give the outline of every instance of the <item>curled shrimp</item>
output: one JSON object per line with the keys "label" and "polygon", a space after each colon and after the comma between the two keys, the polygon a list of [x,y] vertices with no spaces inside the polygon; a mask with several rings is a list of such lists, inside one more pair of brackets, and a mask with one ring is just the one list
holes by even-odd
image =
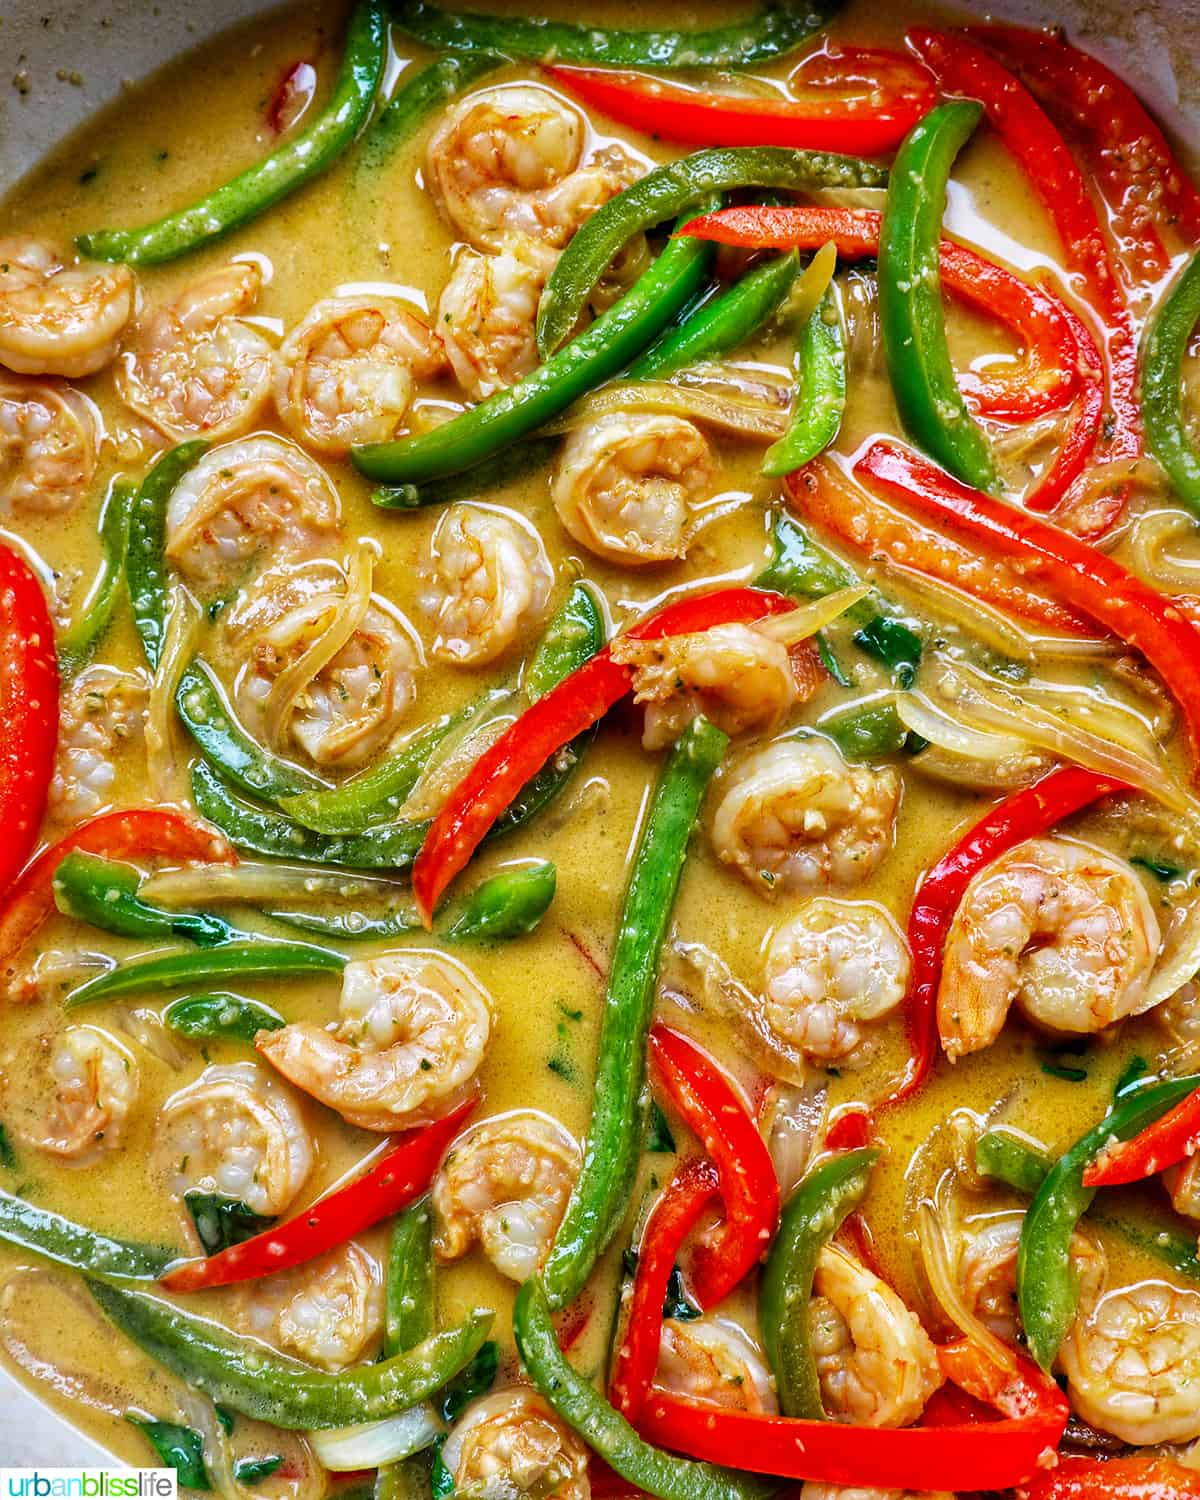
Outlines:
{"label": "curled shrimp", "polygon": [[54,514],[71,510],[81,502],[91,486],[97,467],[98,432],[91,406],[76,392],[55,382],[0,375],[0,503],[27,513]]}
{"label": "curled shrimp", "polygon": [[109,1033],[91,1025],[75,1025],[44,1042],[45,1067],[29,1073],[27,1060],[22,1063],[20,1072],[6,1071],[6,1093],[11,1095],[23,1080],[49,1084],[49,1100],[43,1115],[40,1098],[30,1110],[31,1123],[19,1126],[22,1137],[42,1152],[78,1165],[87,1165],[121,1146],[125,1127],[140,1093],[138,1068],[130,1052]]}
{"label": "curled shrimp", "polygon": [[167,556],[188,580],[218,588],[239,565],[255,557],[267,560],[304,557],[335,537],[340,525],[340,501],[324,471],[296,445],[272,435],[258,435],[210,449],[187,473],[172,493],[167,512]]}
{"label": "curled shrimp", "polygon": [[692,1398],[751,1413],[772,1414],[779,1410],[774,1385],[761,1349],[738,1324],[724,1317],[708,1316],[692,1322],[664,1321],[660,1342],[658,1380],[669,1389]]}
{"label": "curled shrimp", "polygon": [[295,1268],[243,1284],[235,1301],[235,1315],[243,1330],[288,1353],[334,1372],[364,1359],[377,1339],[383,1324],[382,1271],[376,1259],[353,1240]]}
{"label": "curled shrimp", "polygon": [[1192,1154],[1187,1160],[1163,1172],[1163,1180],[1175,1210],[1185,1218],[1200,1219],[1200,1155]]}
{"label": "curled shrimp", "polygon": [[554,1119],[532,1110],[521,1110],[486,1121],[461,1136],[448,1154],[433,1184],[432,1201],[438,1219],[434,1247],[441,1262],[458,1260],[477,1238],[488,1258],[499,1271],[520,1284],[537,1271],[558,1228],[581,1163],[580,1149],[572,1136]]}
{"label": "curled shrimp", "polygon": [[155,307],[139,320],[119,367],[118,390],[125,403],[173,441],[200,436],[215,441],[236,437],[250,429],[270,398],[274,353],[265,336],[242,316],[252,310],[262,285],[262,273],[254,263],[232,262],[206,272],[185,287],[172,303]]}
{"label": "curled shrimp", "polygon": [[466,967],[440,954],[405,949],[345,965],[338,1023],[330,1031],[311,1023],[296,1023],[257,1036],[255,1046],[289,1081],[360,1128],[386,1132],[428,1122],[448,1112],[469,1093],[486,1049],[492,1026],[492,999]]}
{"label": "curled shrimp", "polygon": [[435,657],[459,665],[481,665],[499,657],[544,616],[553,583],[553,573],[538,532],[507,513],[466,504],[454,504],[445,511],[431,538],[428,560],[423,572],[424,590],[420,600],[436,631],[432,648]]}
{"label": "curled shrimp", "polygon": [[64,687],[61,699],[57,756],[48,802],[55,816],[72,823],[93,815],[111,800],[119,760],[143,742],[150,686],[145,672],[132,673],[99,663],[84,670]]}
{"label": "curled shrimp", "polygon": [[559,520],[574,539],[596,555],[623,566],[644,566],[677,560],[686,554],[696,508],[711,492],[717,464],[708,440],[692,422],[677,416],[615,412],[575,429],[567,439],[552,485],[552,497]]}
{"label": "curled shrimp", "polygon": [[913,1424],[942,1380],[934,1346],[919,1321],[892,1289],[841,1247],[832,1243],[824,1245],[818,1254],[810,1316],[813,1347],[824,1407],[831,1418],[875,1427],[895,1428]]}
{"label": "curled shrimp", "polygon": [[410,406],[416,381],[436,377],[444,367],[444,356],[428,325],[394,298],[362,295],[330,298],[317,303],[289,335],[277,353],[273,393],[280,417],[298,441],[329,455],[344,456],[356,444],[387,441],[394,436]]}
{"label": "curled shrimp", "polygon": [[1142,1010],[1160,944],[1159,924],[1143,885],[1130,865],[1100,850],[1074,840],[1052,837],[1029,840],[1003,855],[976,875],[963,897],[948,936],[938,1000],[938,1020],[943,1048],[952,1060],[990,1045],[996,1039],[1013,1002],[1034,1023],[1067,1034],[1092,1033]]}
{"label": "curled shrimp", "polygon": [[890,846],[902,786],[895,768],[849,765],[831,742],[819,737],[781,740],[752,754],[731,770],[719,791],[710,822],[711,843],[720,860],[731,865],[763,894],[859,883],[873,872]]}
{"label": "curled shrimp", "polygon": [[258,1216],[275,1217],[287,1209],[307,1180],[315,1160],[312,1143],[298,1099],[286,1084],[252,1061],[210,1066],[194,1082],[173,1094],[159,1111],[155,1145],[168,1171],[171,1191],[181,1199],[191,1190],[238,1200]]}
{"label": "curled shrimp", "polygon": [[538,1500],[587,1500],[591,1492],[588,1478],[589,1452],[569,1428],[562,1424],[541,1396],[526,1387],[514,1387],[493,1392],[468,1406],[449,1433],[441,1456],[454,1481],[454,1494],[469,1500],[493,1496],[516,1500],[523,1496],[536,1496]]}
{"label": "curled shrimp", "polygon": [[0,364],[22,374],[81,378],[99,371],[115,357],[120,336],[134,309],[134,278],[127,265],[68,264],[53,247],[33,238],[15,236],[0,240]]}
{"label": "curled shrimp", "polygon": [[437,331],[455,377],[466,393],[480,401],[511,385],[536,368],[539,361],[535,330],[536,314],[544,278],[528,264],[507,253],[485,256],[465,246],[457,255],[450,279],[442,291],[437,310]]}

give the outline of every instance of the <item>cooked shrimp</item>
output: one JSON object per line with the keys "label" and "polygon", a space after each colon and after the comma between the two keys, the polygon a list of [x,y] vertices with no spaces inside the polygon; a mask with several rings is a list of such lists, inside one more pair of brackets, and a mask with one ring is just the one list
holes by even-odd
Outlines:
{"label": "cooked shrimp", "polygon": [[338,1023],[330,1031],[311,1023],[296,1023],[256,1037],[256,1048],[289,1080],[360,1128],[385,1132],[431,1121],[455,1106],[471,1089],[491,1034],[492,999],[466,967],[440,954],[405,949],[345,965]]}
{"label": "cooked shrimp", "polygon": [[915,1422],[942,1380],[934,1347],[920,1322],[891,1288],[838,1245],[824,1245],[818,1255],[810,1313],[812,1340],[824,1408],[832,1419],[895,1429]]}
{"label": "cooked shrimp", "polygon": [[180,1198],[194,1190],[240,1200],[255,1214],[273,1218],[288,1208],[310,1175],[314,1158],[313,1147],[299,1101],[290,1088],[258,1064],[248,1061],[207,1067],[197,1080],[170,1096],[157,1117],[156,1144],[170,1174],[171,1191]]}
{"label": "cooked shrimp", "polygon": [[815,897],[775,931],[768,946],[764,969],[764,995],[751,1022],[762,1041],[775,1044],[792,1064],[799,1057],[825,1063],[838,1062],[857,1052],[872,1025],[893,1012],[906,992],[911,961],[905,937],[892,916],[881,905]]}
{"label": "cooked shrimp", "polygon": [[503,1496],[505,1500],[518,1500],[522,1496],[536,1496],[538,1500],[587,1500],[591,1492],[588,1477],[589,1454],[587,1448],[557,1417],[537,1393],[522,1386],[493,1392],[468,1406],[452,1429],[441,1454],[454,1480],[454,1494],[472,1500]]}
{"label": "cooked shrimp", "polygon": [[18,373],[81,378],[99,371],[115,357],[120,336],[134,309],[134,278],[127,265],[67,264],[53,247],[32,238],[15,236],[0,240],[0,363]]}
{"label": "cooked shrimp", "polygon": [[82,396],[63,384],[0,375],[0,504],[26,512],[52,514],[71,510],[86,496],[96,472],[98,435],[92,409]]}
{"label": "cooked shrimp", "polygon": [[437,658],[460,665],[481,665],[499,657],[544,616],[553,583],[553,573],[538,532],[507,513],[464,503],[448,507],[433,533],[423,579],[426,587],[420,601],[436,630],[432,651]]}
{"label": "cooked shrimp", "polygon": [[1200,1220],[1200,1155],[1193,1154],[1185,1161],[1163,1173],[1163,1178],[1175,1210],[1184,1217]]}
{"label": "cooked shrimp", "polygon": [[862,1486],[838,1486],[808,1481],[801,1487],[799,1500],[954,1500],[952,1493],[936,1491],[889,1490]]}
{"label": "cooked shrimp", "polygon": [[495,1268],[520,1284],[536,1273],[556,1232],[582,1162],[576,1141],[556,1120],[532,1110],[520,1110],[484,1122],[459,1139],[445,1159],[433,1186],[432,1201],[438,1219],[434,1245],[439,1259],[448,1263],[463,1256],[477,1238]]}
{"label": "cooked shrimp", "polygon": [[382,1271],[377,1261],[353,1240],[297,1267],[242,1285],[234,1305],[237,1319],[245,1331],[293,1355],[331,1371],[340,1370],[365,1358],[383,1325]]}
{"label": "cooked shrimp", "polygon": [[150,684],[144,671],[132,673],[99,663],[84,670],[64,687],[61,698],[57,758],[49,793],[49,804],[54,815],[72,823],[94,814],[109,801],[117,775],[117,761],[140,744],[144,735]]}
{"label": "cooked shrimp", "polygon": [[956,1270],[966,1306],[988,1329],[1005,1342],[1016,1346],[1021,1330],[1017,1301],[1016,1270],[1023,1215],[1010,1213],[989,1217],[981,1223],[965,1223],[956,1237]]}
{"label": "cooked shrimp", "polygon": [[49,1106],[41,1126],[23,1133],[30,1143],[47,1153],[83,1166],[120,1147],[126,1123],[137,1101],[139,1086],[138,1068],[130,1052],[107,1032],[89,1025],[69,1026],[47,1044],[46,1069],[51,1090]]}
{"label": "cooked shrimp", "polygon": [[1007,852],[975,876],[962,899],[947,940],[938,1001],[938,1021],[943,1046],[951,1061],[993,1043],[1014,1001],[1031,1021],[1060,1033],[1092,1033],[1144,1009],[1148,983],[1160,946],[1159,924],[1143,885],[1130,865],[1086,844],[1060,837],[1032,839]]}
{"label": "cooked shrimp", "polygon": [[334,541],[341,521],[339,495],[322,469],[295,445],[272,435],[258,435],[211,449],[184,477],[171,495],[167,515],[167,556],[188,579],[209,586],[219,586],[238,565],[265,553],[271,560],[300,558]]}
{"label": "cooked shrimp", "polygon": [[1200,1055],[1200,988],[1195,981],[1188,981],[1153,1011],[1153,1017],[1166,1033],[1170,1043],[1170,1050],[1167,1055],[1171,1063],[1171,1071],[1181,1073],[1192,1071]]}
{"label": "cooked shrimp", "polygon": [[854,885],[872,874],[890,845],[902,786],[895,768],[849,765],[831,742],[817,736],[782,740],[754,753],[733,768],[719,791],[711,821],[711,840],[719,859],[734,867],[764,895],[834,884]]}
{"label": "cooked shrimp", "polygon": [[693,1322],[664,1321],[660,1343],[658,1378],[666,1387],[683,1395],[756,1414],[774,1414],[778,1409],[774,1386],[761,1349],[739,1325],[728,1318],[709,1316]]}
{"label": "cooked shrimp", "polygon": [[565,445],[552,486],[552,497],[559,520],[576,541],[607,561],[626,566],[660,564],[685,556],[695,509],[711,492],[717,463],[707,439],[693,423],[677,416],[615,412],[573,430]]}
{"label": "cooked shrimp", "polygon": [[485,256],[464,246],[456,258],[451,276],[442,292],[437,310],[437,331],[456,379],[469,396],[479,401],[514,383],[537,367],[539,360],[535,330],[536,313],[544,278],[524,262],[507,253]]}
{"label": "cooked shrimp", "polygon": [[386,441],[394,436],[411,404],[415,382],[437,376],[444,368],[445,358],[429,326],[395,298],[359,295],[331,298],[317,303],[281,345],[276,362],[273,394],[281,418],[298,440],[323,453],[342,457],[356,444]]}
{"label": "cooked shrimp", "polygon": [[274,352],[264,335],[241,316],[253,310],[263,278],[256,264],[233,262],[206,272],[185,287],[172,303],[156,307],[138,321],[129,349],[122,357],[117,389],[126,403],[173,441],[200,436],[214,441],[236,437],[251,428],[270,397]]}

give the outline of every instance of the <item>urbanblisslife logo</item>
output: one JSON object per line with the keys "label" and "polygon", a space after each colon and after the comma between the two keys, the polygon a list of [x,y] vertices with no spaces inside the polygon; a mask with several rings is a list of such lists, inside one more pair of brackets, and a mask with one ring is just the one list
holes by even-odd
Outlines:
{"label": "urbanblisslife logo", "polygon": [[139,1469],[38,1468],[0,1468],[0,1500],[84,1500],[176,1500],[178,1488],[177,1471],[167,1468]]}

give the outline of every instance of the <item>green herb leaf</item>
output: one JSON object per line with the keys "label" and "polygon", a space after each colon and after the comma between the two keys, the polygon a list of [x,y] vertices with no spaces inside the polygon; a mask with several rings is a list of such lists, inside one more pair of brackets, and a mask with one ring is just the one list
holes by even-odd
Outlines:
{"label": "green herb leaf", "polygon": [[274,1219],[256,1214],[242,1201],[219,1194],[208,1194],[193,1190],[184,1195],[185,1204],[194,1222],[197,1234],[206,1253],[212,1255],[251,1238],[274,1223]]}
{"label": "green herb leaf", "polygon": [[676,1153],[677,1146],[665,1116],[657,1101],[651,1101],[649,1128],[646,1150],[650,1153]]}
{"label": "green herb leaf", "polygon": [[434,1441],[432,1463],[430,1477],[432,1500],[442,1500],[454,1494],[455,1490],[453,1475],[444,1462],[442,1451],[446,1435],[439,1435]]}
{"label": "green herb leaf", "polygon": [[216,1402],[214,1407],[218,1421],[224,1432],[227,1436],[232,1435],[236,1425],[236,1414],[230,1409]]}
{"label": "green herb leaf", "polygon": [[176,1471],[179,1485],[196,1490],[209,1491],[211,1483],[204,1461],[203,1436],[192,1428],[178,1424],[127,1413],[125,1420],[142,1431],[164,1463]]}
{"label": "green herb leaf", "polygon": [[853,686],[852,681],[843,668],[824,631],[819,631],[814,638],[819,659],[833,681],[842,688],[848,689]]}
{"label": "green herb leaf", "polygon": [[278,1469],[284,1461],[282,1455],[273,1454],[257,1458],[243,1458],[236,1461],[233,1467],[234,1479],[243,1484],[254,1484],[268,1477]]}
{"label": "green herb leaf", "polygon": [[1145,870],[1161,882],[1167,883],[1180,878],[1188,873],[1184,868],[1163,861],[1141,856],[1132,856],[1128,862]]}
{"label": "green herb leaf", "polygon": [[853,641],[864,653],[879,661],[891,671],[896,686],[907,690],[915,679],[922,655],[921,638],[900,621],[884,616],[878,615],[854,634]]}
{"label": "green herb leaf", "polygon": [[1136,1086],[1148,1080],[1149,1065],[1145,1058],[1135,1054],[1122,1070],[1114,1090],[1114,1099],[1121,1099]]}
{"label": "green herb leaf", "polygon": [[1041,1066],[1042,1071],[1048,1075],[1065,1081],[1076,1082],[1082,1082],[1087,1080],[1088,1074],[1085,1069],[1055,1062],[1043,1061]]}
{"label": "green herb leaf", "polygon": [[445,1422],[453,1423],[469,1403],[490,1390],[495,1380],[499,1362],[499,1346],[495,1341],[489,1340],[483,1344],[476,1355],[468,1364],[442,1391],[437,1399],[437,1409]]}
{"label": "green herb leaf", "polygon": [[10,1170],[15,1170],[17,1166],[17,1157],[4,1125],[0,1122],[0,1165]]}
{"label": "green herb leaf", "polygon": [[694,1321],[701,1317],[701,1311],[688,1298],[684,1290],[681,1272],[677,1264],[672,1269],[669,1279],[667,1291],[663,1306],[663,1317],[679,1321]]}

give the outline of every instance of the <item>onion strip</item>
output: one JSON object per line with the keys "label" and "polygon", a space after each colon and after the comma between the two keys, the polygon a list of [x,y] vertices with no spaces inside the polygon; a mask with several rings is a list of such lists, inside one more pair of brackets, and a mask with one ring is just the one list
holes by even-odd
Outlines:
{"label": "onion strip", "polygon": [[1027,744],[1016,735],[974,729],[930,702],[922,693],[902,692],[895,697],[897,715],[906,728],[939,748],[969,761],[1001,762],[1027,753]]}
{"label": "onion strip", "polygon": [[1017,1368],[1016,1353],[984,1324],[967,1306],[951,1269],[949,1245],[937,1209],[926,1199],[917,1206],[917,1235],[926,1276],[935,1299],[944,1313],[960,1332],[1001,1370],[1015,1372]]}
{"label": "onion strip", "polygon": [[1161,510],[1144,514],[1135,521],[1131,535],[1131,555],[1135,570],[1147,580],[1168,592],[1175,590],[1200,591],[1200,557],[1189,559],[1178,554],[1172,555],[1167,550],[1171,542],[1187,537],[1200,541],[1200,528],[1195,519],[1177,510]]}
{"label": "onion strip", "polygon": [[180,794],[180,768],[176,750],[176,723],[174,701],[180,678],[192,657],[202,618],[200,607],[189,591],[181,583],[171,587],[170,605],[160,659],[152,680],[148,703],[145,736],[147,755],[147,778],[152,795],[159,804],[186,801]]}
{"label": "onion strip", "polygon": [[731,396],[720,395],[706,389],[664,381],[614,382],[574,403],[561,417],[541,429],[544,435],[562,435],[616,412],[641,412],[672,415],[693,419],[741,437],[769,444],[784,436],[788,423],[786,410]]}
{"label": "onion strip", "polygon": [[1200,970],[1200,900],[1194,900],[1189,908],[1182,914],[1174,932],[1168,935],[1137,1013],[1144,1013],[1168,998],[1195,977]]}
{"label": "onion strip", "polygon": [[898,584],[902,593],[909,594],[932,613],[946,619],[999,654],[1030,666],[1034,664],[1035,652],[1030,638],[1014,621],[990,604],[950,584],[887,558],[879,558],[875,565],[888,579]]}
{"label": "onion strip", "polygon": [[283,900],[306,904],[338,900],[350,901],[367,895],[399,900],[408,898],[409,889],[406,883],[341,871],[316,869],[310,866],[244,860],[234,867],[194,866],[158,871],[148,876],[138,888],[141,898],[171,909],[187,908],[199,904],[255,904]]}
{"label": "onion strip", "polygon": [[430,1445],[443,1429],[430,1403],[426,1402],[385,1418],[338,1429],[324,1429],[311,1431],[307,1436],[317,1457],[326,1469],[337,1473],[374,1469],[406,1458]]}

